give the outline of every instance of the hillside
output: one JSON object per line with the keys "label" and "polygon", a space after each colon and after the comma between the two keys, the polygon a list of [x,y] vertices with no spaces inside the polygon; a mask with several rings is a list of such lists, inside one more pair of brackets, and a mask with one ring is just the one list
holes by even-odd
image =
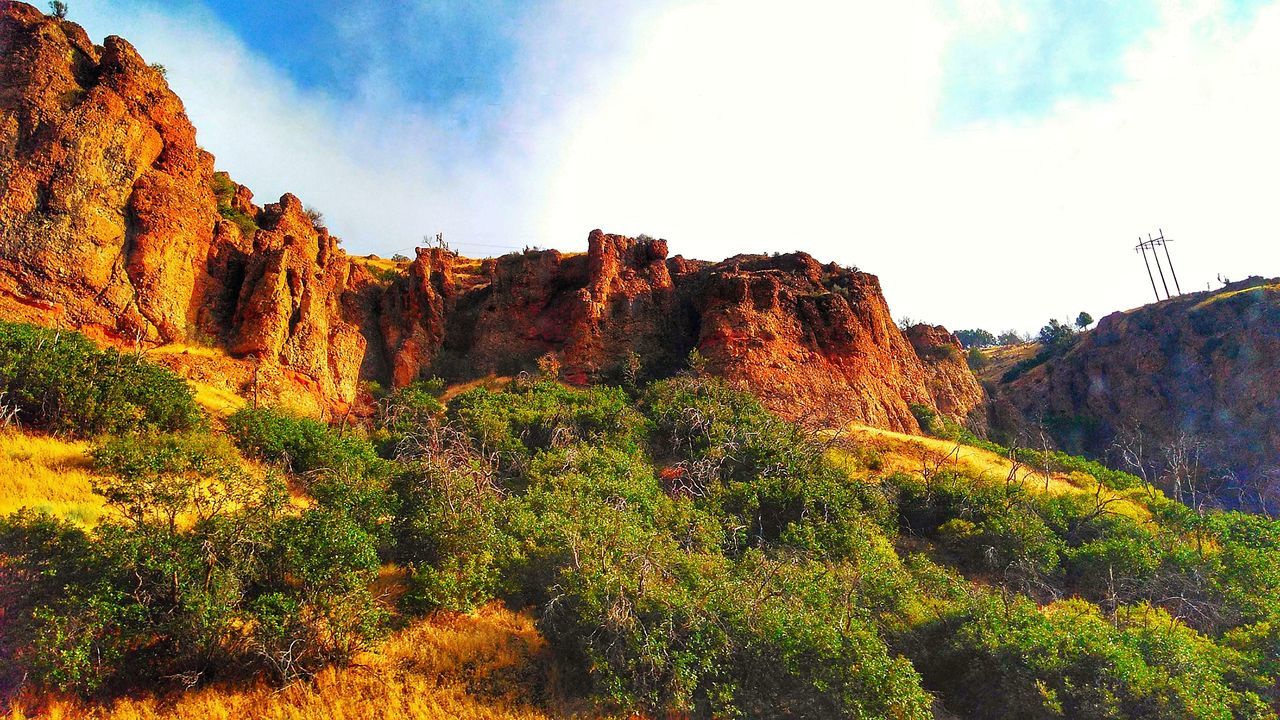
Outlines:
{"label": "hillside", "polygon": [[[36,698],[29,695],[13,706],[5,720],[96,718],[103,720],[192,720],[215,717],[253,717],[265,720],[304,717],[382,719],[490,718],[496,720],[535,720],[552,717],[601,719],[614,716],[568,695],[550,665],[546,641],[529,612],[515,613],[493,602],[469,614],[445,613],[411,620],[391,634],[380,647],[356,657],[351,667],[326,670],[311,682],[282,689],[262,680],[224,682],[177,694],[141,692],[109,702],[86,701],[70,695]],[[84,443],[63,442],[38,434],[9,431],[0,435],[0,469],[41,478],[43,482],[3,495],[9,501],[1,513],[32,506],[94,526],[106,501],[91,488],[103,480],[93,469]],[[960,472],[984,484],[1007,478],[1013,467],[1006,457],[984,449],[940,439],[908,435],[867,427],[850,427],[845,441],[827,452],[856,482],[878,484],[885,473],[919,473],[924,466],[943,472]],[[1099,490],[1095,480],[1087,475],[1052,471],[1049,494],[1089,496]],[[1111,510],[1148,518],[1144,504],[1103,487],[1104,499],[1118,498]],[[381,592],[398,593],[402,573],[389,565],[377,581]],[[1043,475],[1024,467],[1016,473],[1029,492],[1044,492]],[[55,477],[56,469],[76,467],[74,474]]]}
{"label": "hillside", "polygon": [[[1105,317],[1064,352],[1010,366],[994,365],[984,372],[997,410],[1013,410],[1002,418],[1007,433],[1043,425],[1059,445],[1070,452],[1085,453],[1148,473],[1190,504],[1214,500],[1254,508],[1273,503],[1280,465],[1280,398],[1274,390],[1280,382],[1280,281],[1253,278],[1210,292],[1193,293]],[[1119,456],[1120,446],[1130,448],[1132,466]]]}
{"label": "hillside", "polygon": [[0,324],[0,375],[23,426],[98,438],[74,443],[10,429],[0,439],[10,465],[35,471],[16,502],[29,508],[0,519],[0,692],[12,718],[47,717],[513,717],[1010,717],[1275,717],[1274,621],[1280,589],[1280,525],[1252,515],[1190,512],[1138,478],[1062,454],[1007,450],[976,439],[925,438],[862,426],[816,434],[784,421],[713,376],[689,373],[632,388],[566,386],[547,376],[483,383],[445,395],[440,384],[411,386],[386,396],[370,423],[348,432],[269,408],[243,407],[212,428],[190,389],[143,357],[100,350],[76,335]]}
{"label": "hillside", "polygon": [[956,336],[942,326],[895,324],[877,276],[795,251],[703,261],[672,254],[666,239],[589,232],[584,253],[535,249],[468,259],[439,244],[396,259],[348,255],[316,210],[291,193],[261,205],[204,150],[164,72],[118,36],[96,45],[78,25],[20,2],[0,0],[0,719],[194,720],[200,718],[288,719],[895,720],[1277,720],[1280,716],[1280,521],[1259,512],[1280,452],[1280,281],[1256,279],[1106,317],[1092,331],[992,351],[979,379]]}
{"label": "hillside", "polygon": [[715,264],[669,256],[665,241],[591,232],[585,255],[533,250],[479,262],[441,249],[421,250],[409,266],[348,256],[314,213],[292,194],[260,207],[249,189],[214,171],[214,158],[198,146],[194,129],[160,70],[147,64],[127,41],[114,36],[95,46],[79,26],[7,0],[0,9],[0,231],[0,317],[75,329],[119,346],[204,345],[225,351],[224,356],[173,354],[165,362],[215,391],[285,403],[331,418],[369,412],[368,381],[392,388],[435,375],[454,382],[531,370],[544,355],[561,367],[564,379],[579,384],[635,373],[664,378],[683,368],[691,351],[698,350],[713,372],[759,393],[773,409],[790,417],[829,423],[855,421],[900,430],[918,429],[909,407],[924,404],[961,422],[982,400],[981,390],[958,359],[936,355],[924,360],[893,323],[875,275],[818,262],[806,254],[739,256]]}

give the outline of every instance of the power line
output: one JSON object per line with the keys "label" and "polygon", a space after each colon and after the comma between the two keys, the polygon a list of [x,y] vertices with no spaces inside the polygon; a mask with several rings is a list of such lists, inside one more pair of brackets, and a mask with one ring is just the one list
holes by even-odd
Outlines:
{"label": "power line", "polygon": [[1168,243],[1173,241],[1164,237],[1162,229],[1160,229],[1158,236],[1153,237],[1149,232],[1147,239],[1143,240],[1140,235],[1138,245],[1134,248],[1136,252],[1142,252],[1144,262],[1157,302],[1161,301],[1159,290],[1156,285],[1147,254],[1149,249],[1154,260],[1165,294],[1165,299],[1170,299],[1171,295],[1159,256],[1157,247],[1163,247],[1170,272],[1175,282],[1175,288],[1180,296],[1182,294],[1168,247]]}

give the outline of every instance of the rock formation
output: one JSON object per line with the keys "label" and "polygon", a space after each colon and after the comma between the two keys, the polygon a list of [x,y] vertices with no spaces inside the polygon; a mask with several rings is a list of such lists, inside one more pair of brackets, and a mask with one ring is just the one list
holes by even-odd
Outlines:
{"label": "rock formation", "polygon": [[110,36],[101,47],[93,45],[79,25],[50,18],[22,2],[0,3],[0,295],[4,306],[22,315],[26,308],[56,307],[68,324],[126,338],[173,339],[184,335],[192,317],[195,284],[213,240],[214,199],[208,188],[214,159],[195,145],[195,130],[159,70],[148,66],[126,41]]}
{"label": "rock formation", "polygon": [[944,327],[918,324],[907,329],[905,334],[919,357],[924,361],[928,386],[941,412],[950,417],[967,417],[969,426],[985,427],[985,418],[981,412],[972,412],[983,407],[984,396],[981,386],[974,382],[974,375],[968,366],[963,346],[957,338]]}
{"label": "rock formation", "polygon": [[682,369],[691,350],[700,351],[710,371],[754,392],[785,416],[827,423],[855,421],[901,430],[917,430],[909,405],[923,404],[961,421],[983,397],[972,374],[932,350],[953,341],[941,328],[915,348],[893,323],[875,276],[818,262],[808,255],[739,256],[716,264],[669,257],[666,241],[591,232],[587,254],[533,251],[473,262],[442,249],[423,249],[403,273],[374,272],[346,254],[292,194],[259,208],[249,190],[214,170],[214,159],[196,145],[195,131],[160,69],[147,65],[127,42],[112,36],[96,47],[79,27],[18,2],[0,1],[0,317],[75,327],[108,342],[135,344],[204,343],[226,351],[222,373],[209,353],[182,367],[182,353],[165,356],[201,382],[222,375],[236,392],[257,394],[268,381],[268,398],[302,392],[313,407],[342,412],[358,397],[362,378],[398,386],[435,374],[457,379],[530,370],[543,355],[555,355],[567,382],[617,379],[621,368],[637,359],[644,375],[656,378]]}
{"label": "rock formation", "polygon": [[[1206,472],[1233,472],[1241,483],[1255,487],[1280,481],[1280,329],[1280,279],[1251,278],[1216,291],[1190,294],[1102,318],[1094,330],[1084,334],[1068,352],[1022,372],[1011,372],[992,386],[999,405],[1016,408],[1015,420],[1027,424],[1042,423],[1064,449],[1106,457],[1119,435],[1141,431],[1147,446],[1146,454],[1158,473],[1166,462],[1166,448],[1189,447],[1198,452],[1197,462]],[[1015,430],[1006,419],[1004,431]]]}
{"label": "rock formation", "polygon": [[[921,403],[961,422],[982,400],[982,390],[961,359],[920,356],[894,323],[875,276],[833,265],[822,265],[803,252],[775,257],[742,255],[716,264],[668,257],[666,241],[604,234],[598,230],[590,233],[586,255],[537,250],[485,261],[472,276],[457,272],[454,258],[441,250],[420,251],[407,276],[387,293],[383,310],[384,331],[397,384],[427,372],[465,377],[489,373],[508,374],[533,367],[539,356],[554,354],[567,381],[581,383],[618,377],[633,353],[646,375],[663,376],[682,369],[691,349],[705,357],[709,371],[758,394],[772,408],[785,416],[828,424],[855,421],[900,430],[919,429],[908,406]],[[957,343],[945,330],[937,327],[931,341]]]}

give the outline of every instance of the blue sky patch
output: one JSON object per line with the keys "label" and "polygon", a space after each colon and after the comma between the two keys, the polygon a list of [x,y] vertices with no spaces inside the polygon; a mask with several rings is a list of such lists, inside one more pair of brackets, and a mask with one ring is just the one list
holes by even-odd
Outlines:
{"label": "blue sky patch", "polygon": [[1158,23],[1158,10],[1150,0],[1078,0],[1068,3],[1043,0],[1016,3],[1018,21],[961,34],[946,52],[940,118],[942,126],[955,126],[980,121],[1034,117],[1049,113],[1059,101],[1103,99],[1116,84],[1124,80],[1123,59],[1129,47]]}
{"label": "blue sky patch", "polygon": [[455,122],[465,125],[502,97],[504,80],[515,60],[520,22],[540,4],[513,0],[454,0],[377,3],[371,2],[267,3],[244,0],[205,0],[208,7],[252,49],[289,74],[303,88],[319,90],[338,97],[356,97],[376,103],[416,105],[431,113],[449,114]]}

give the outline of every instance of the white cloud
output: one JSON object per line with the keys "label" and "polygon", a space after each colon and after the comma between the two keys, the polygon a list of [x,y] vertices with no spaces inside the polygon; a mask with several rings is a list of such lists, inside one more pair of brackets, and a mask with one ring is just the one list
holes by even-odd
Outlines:
{"label": "white cloud", "polygon": [[771,2],[707,2],[671,12],[647,32],[649,42],[594,106],[569,149],[542,229],[554,237],[586,222],[670,237],[677,252],[716,257],[742,251],[802,249],[880,274],[894,311],[957,326],[1036,328],[1050,316],[1066,317],[1084,309],[1095,315],[1147,302],[1151,291],[1140,260],[1131,250],[1139,233],[1166,229],[1184,289],[1201,289],[1217,275],[1280,274],[1280,256],[1270,218],[1280,158],[1280,104],[1273,90],[1280,81],[1280,7],[1263,8],[1252,27],[1232,27],[1219,3],[1178,3],[1162,7],[1162,23],[1125,57],[1128,79],[1106,101],[1060,105],[1045,118],[940,131],[934,121],[946,42],[961,27],[939,24],[936,8],[924,3],[790,3],[784,12]]}
{"label": "white cloud", "polygon": [[[488,145],[475,141],[484,128],[458,126],[451,117],[433,115],[408,103],[396,103],[398,92],[378,76],[361,76],[358,97],[333,97],[321,91],[301,89],[291,78],[245,46],[232,31],[198,4],[180,3],[162,6],[150,0],[104,0],[76,5],[73,16],[96,39],[114,33],[131,40],[148,61],[163,63],[198,130],[197,140],[217,156],[217,165],[254,190],[257,203],[273,202],[286,191],[325,212],[327,223],[352,252],[405,253],[425,235],[443,231],[466,250],[481,253],[538,243],[527,223],[545,194],[548,139],[565,99],[544,90],[591,86],[592,74],[585,65],[569,65],[552,51],[572,41],[566,34],[595,16],[569,11],[570,3],[548,10],[545,27],[529,28],[525,51],[527,60],[507,91],[505,104],[494,109],[497,141]],[[598,49],[596,41],[578,44],[585,51]],[[588,227],[575,234],[574,242],[586,237]],[[608,56],[600,56],[600,67],[607,67]]]}
{"label": "white cloud", "polygon": [[1271,224],[1279,156],[1280,6],[1263,7],[1249,26],[1232,25],[1219,1],[1185,0],[1163,6],[1161,24],[1125,55],[1126,80],[1106,100],[1062,104],[1042,118],[941,130],[936,120],[947,44],[959,32],[985,32],[1007,14],[1007,4],[987,0],[957,18],[925,0],[873,3],[803,0],[782,5],[761,0],[586,4],[563,0],[524,30],[520,61],[493,119],[494,142],[479,145],[454,126],[403,108],[302,91],[205,13],[128,1],[79,5],[73,11],[95,37],[112,32],[132,39],[149,60],[163,62],[200,130],[200,140],[265,202],[288,190],[320,208],[354,251],[390,254],[439,229],[458,240],[497,245],[541,244],[579,250],[590,228],[667,236],[675,252],[712,259],[740,252],[803,250],[880,274],[895,312],[960,326],[1035,328],[1051,315],[1095,314],[1147,302],[1151,290],[1132,248],[1137,234],[1165,227],[1185,289],[1203,288],[1215,275],[1280,274],[1280,253]]}

